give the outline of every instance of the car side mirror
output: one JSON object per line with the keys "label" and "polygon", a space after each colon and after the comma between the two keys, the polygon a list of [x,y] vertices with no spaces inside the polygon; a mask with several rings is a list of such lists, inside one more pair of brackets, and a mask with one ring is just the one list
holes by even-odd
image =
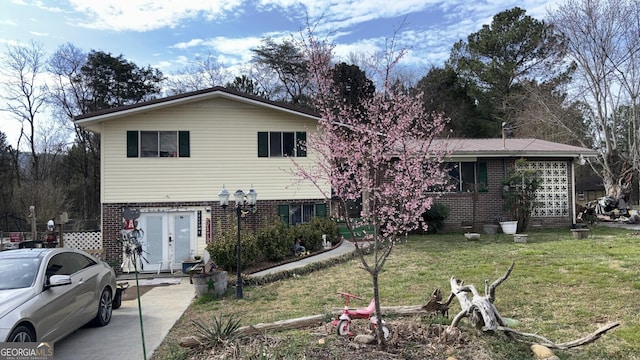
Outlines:
{"label": "car side mirror", "polygon": [[72,283],[71,276],[67,275],[53,275],[49,278],[48,282],[48,286],[46,287],[53,287],[60,286],[69,285]]}

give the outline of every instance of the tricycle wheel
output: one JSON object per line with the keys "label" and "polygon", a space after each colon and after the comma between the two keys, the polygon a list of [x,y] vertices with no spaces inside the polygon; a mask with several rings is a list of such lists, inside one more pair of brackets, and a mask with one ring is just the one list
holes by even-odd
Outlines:
{"label": "tricycle wheel", "polygon": [[[390,331],[386,325],[382,325],[382,329],[384,338],[386,340],[388,340],[390,336]],[[378,335],[377,330],[377,328],[372,324],[370,324],[369,328],[376,336]]]}
{"label": "tricycle wheel", "polygon": [[345,319],[341,320],[340,320],[337,326],[337,334],[340,336],[346,336],[350,335],[350,321]]}
{"label": "tricycle wheel", "polygon": [[384,324],[382,327],[383,335],[385,340],[388,340],[390,336],[390,331]]}

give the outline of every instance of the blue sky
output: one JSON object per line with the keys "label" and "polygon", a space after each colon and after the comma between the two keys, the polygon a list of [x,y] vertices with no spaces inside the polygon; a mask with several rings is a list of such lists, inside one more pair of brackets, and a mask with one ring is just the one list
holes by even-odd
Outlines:
{"label": "blue sky", "polygon": [[[4,54],[6,45],[26,44],[33,40],[42,44],[49,55],[61,45],[68,42],[85,51],[96,50],[122,56],[142,67],[149,65],[159,69],[167,75],[186,66],[197,56],[204,57],[211,53],[223,66],[233,69],[249,62],[252,50],[266,37],[281,38],[297,32],[305,26],[307,16],[322,34],[331,34],[331,39],[336,45],[335,54],[345,60],[351,52],[370,55],[385,48],[385,43],[404,22],[401,32],[395,35],[399,45],[411,48],[404,59],[404,65],[413,67],[421,77],[432,65],[441,65],[448,57],[452,44],[490,23],[492,16],[501,11],[517,6],[527,10],[527,14],[539,19],[544,19],[548,11],[557,7],[559,0],[304,0],[300,1],[292,0],[0,0],[0,48]],[[0,130],[7,132],[12,125],[10,119],[0,113]]]}

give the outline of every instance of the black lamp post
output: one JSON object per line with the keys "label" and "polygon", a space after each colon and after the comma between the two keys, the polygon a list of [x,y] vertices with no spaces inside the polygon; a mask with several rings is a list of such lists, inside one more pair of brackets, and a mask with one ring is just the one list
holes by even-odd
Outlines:
{"label": "black lamp post", "polygon": [[[243,288],[242,290],[243,283],[241,273],[241,217],[249,212],[255,213],[256,209],[257,192],[252,188],[246,194],[240,189],[234,193],[235,209],[237,217],[237,271],[236,294],[237,299],[243,299]],[[229,198],[230,194],[223,185],[222,190],[218,193],[220,204],[225,210],[229,203]],[[249,210],[243,210],[246,206]]]}

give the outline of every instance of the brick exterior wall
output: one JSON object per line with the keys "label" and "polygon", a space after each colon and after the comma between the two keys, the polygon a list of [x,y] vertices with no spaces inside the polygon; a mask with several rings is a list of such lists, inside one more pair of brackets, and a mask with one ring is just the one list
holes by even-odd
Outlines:
{"label": "brick exterior wall", "polygon": [[[218,202],[204,201],[200,202],[165,202],[143,203],[120,203],[102,204],[102,242],[105,255],[105,261],[110,264],[117,272],[121,272],[120,265],[123,261],[122,250],[118,240],[121,236],[121,232],[123,228],[123,210],[128,207],[133,209],[158,208],[182,209],[187,208],[211,208],[211,213],[203,214],[203,218],[210,216],[212,220],[211,237],[215,239],[221,228],[229,228],[237,226],[235,210],[233,200],[227,209],[223,209]],[[312,199],[303,201],[302,200],[258,200],[256,204],[257,211],[244,217],[241,225],[242,231],[249,231],[256,233],[261,226],[269,223],[278,218],[278,205],[285,204],[312,204],[323,203],[325,199]]]}
{"label": "brick exterior wall", "polygon": [[[503,211],[502,188],[501,182],[507,173],[514,165],[515,159],[486,159],[478,158],[478,161],[487,161],[487,177],[488,183],[486,192],[455,192],[443,194],[436,202],[446,204],[450,209],[448,218],[444,221],[445,231],[461,231],[462,223],[474,223],[474,231],[482,231],[482,224],[496,224],[499,218],[505,215]],[[146,203],[115,203],[102,205],[103,216],[102,223],[102,239],[106,261],[119,271],[122,260],[122,249],[118,243],[123,224],[123,209],[127,207],[132,208],[210,208],[212,212],[203,215],[212,217],[211,235],[213,240],[221,228],[236,226],[235,215],[232,201],[228,209],[222,209],[217,201],[203,201],[201,202],[168,202]],[[278,218],[278,204],[311,204],[324,203],[325,199],[310,199],[305,201],[289,199],[281,200],[257,200],[257,213],[248,215],[243,219],[242,231],[252,231],[256,233],[261,226],[269,223]],[[574,193],[570,183],[573,176],[569,165],[568,183],[569,187],[568,197],[569,209],[567,216],[557,217],[540,217],[531,219],[530,225],[541,225],[547,227],[569,227],[572,223]],[[333,209],[328,204],[327,209],[329,213]],[[559,159],[548,159],[554,161]]]}
{"label": "brick exterior wall", "polygon": [[[486,159],[478,158],[478,161],[486,161],[488,182],[486,192],[459,192],[443,194],[436,202],[449,206],[449,215],[444,224],[444,231],[461,231],[461,224],[466,223],[474,224],[474,231],[481,232],[483,224],[497,224],[498,219],[504,216],[502,194],[503,188],[501,184],[502,180],[515,164],[515,159]],[[541,225],[547,227],[569,227],[572,223],[572,205],[574,201],[574,195],[571,189],[571,167],[569,166],[568,182],[569,188],[569,207],[568,216],[558,217],[531,217],[529,228],[533,225]],[[547,159],[556,162],[559,159]]]}

